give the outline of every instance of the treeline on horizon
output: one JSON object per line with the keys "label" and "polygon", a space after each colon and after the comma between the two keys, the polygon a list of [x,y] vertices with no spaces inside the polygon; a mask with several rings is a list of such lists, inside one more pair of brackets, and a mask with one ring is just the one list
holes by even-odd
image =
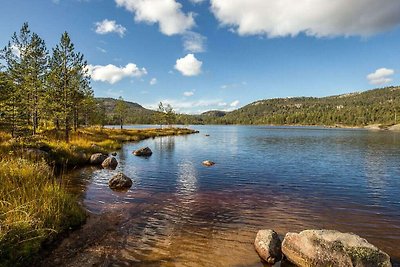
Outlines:
{"label": "treeline on horizon", "polygon": [[225,124],[262,124],[285,125],[321,125],[332,126],[336,125],[357,126],[364,126],[374,124],[391,125],[399,123],[400,117],[398,113],[400,112],[400,87],[386,87],[386,88],[370,90],[365,92],[318,98],[308,97],[286,98],[263,100],[255,102],[237,110],[228,113],[224,116],[217,117],[201,118],[206,124],[210,123]]}
{"label": "treeline on horizon", "polygon": [[77,129],[82,125],[101,124],[102,117],[98,116],[102,113],[94,98],[92,89],[90,85],[90,77],[87,72],[87,63],[82,54],[76,51],[68,33],[64,32],[61,36],[60,42],[49,52],[44,40],[37,34],[30,30],[28,23],[24,23],[19,32],[15,32],[8,43],[0,52],[0,130],[9,132],[13,137],[30,134],[35,135],[40,128],[47,129],[52,128],[63,129],[65,140],[68,142],[71,129]]}
{"label": "treeline on horizon", "polygon": [[[320,98],[310,97],[280,98],[257,101],[232,112],[212,111],[198,115],[176,114],[173,123],[185,125],[194,124],[216,124],[227,125],[231,124],[258,125],[320,125],[333,126],[337,125],[350,126],[364,126],[373,124],[392,125],[400,122],[400,87],[388,87],[384,88],[371,90],[360,93],[354,93]],[[146,109],[136,103],[127,102],[128,110],[125,120],[127,124],[159,124],[155,111]],[[100,103],[104,103],[107,115],[105,118],[108,124],[118,124],[117,115],[113,113],[113,108],[118,100],[100,98],[95,100]]]}

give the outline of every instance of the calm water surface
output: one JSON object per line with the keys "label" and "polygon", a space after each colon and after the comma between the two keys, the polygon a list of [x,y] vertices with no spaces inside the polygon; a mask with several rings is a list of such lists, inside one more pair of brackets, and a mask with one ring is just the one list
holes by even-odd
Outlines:
{"label": "calm water surface", "polygon": [[[136,143],[125,144],[117,157],[119,165],[116,171],[84,169],[69,178],[69,183],[72,189],[83,191],[83,204],[90,211],[98,214],[117,209],[129,215],[129,221],[124,225],[123,250],[118,260],[127,264],[152,262],[160,266],[263,266],[253,248],[253,243],[257,230],[265,228],[273,228],[281,235],[310,228],[334,229],[358,234],[388,253],[395,259],[400,259],[400,133],[384,131],[375,132],[359,130],[238,126],[192,126],[201,134],[186,136],[155,138]],[[119,170],[133,179],[134,186],[126,193],[113,192],[107,186],[108,179]],[[132,155],[132,150],[148,145],[153,151],[151,158],[140,158]],[[201,165],[204,160],[216,161],[216,165],[210,168]]]}

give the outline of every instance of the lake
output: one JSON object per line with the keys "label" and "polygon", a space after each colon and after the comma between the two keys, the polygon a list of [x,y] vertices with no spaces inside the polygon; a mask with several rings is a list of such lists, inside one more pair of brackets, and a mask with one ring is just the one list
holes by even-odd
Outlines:
{"label": "lake", "polygon": [[[121,253],[110,258],[112,262],[122,265],[144,264],[158,266],[263,266],[253,246],[255,235],[259,229],[273,229],[283,236],[288,232],[296,232],[311,228],[336,230],[356,233],[386,252],[396,260],[400,259],[400,133],[385,131],[373,131],[350,129],[329,129],[309,127],[223,126],[192,126],[200,134],[150,139],[136,143],[126,143],[116,157],[120,164],[116,171],[85,168],[68,177],[67,182],[72,190],[81,191],[83,204],[91,212],[101,214],[116,210],[128,218],[118,230],[121,234],[117,239]],[[121,171],[133,179],[133,186],[127,193],[113,192],[107,186],[108,181],[117,171]],[[154,152],[150,158],[135,157],[131,151],[148,145]],[[206,167],[201,164],[205,159],[217,162],[214,167]]]}

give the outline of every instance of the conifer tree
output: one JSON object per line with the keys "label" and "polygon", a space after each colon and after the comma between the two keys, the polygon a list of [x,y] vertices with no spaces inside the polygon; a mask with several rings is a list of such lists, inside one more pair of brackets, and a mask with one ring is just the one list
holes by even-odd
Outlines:
{"label": "conifer tree", "polygon": [[115,108],[115,112],[118,117],[120,123],[120,127],[121,131],[123,129],[124,119],[126,115],[127,109],[126,103],[125,102],[121,95],[117,101]]}
{"label": "conifer tree", "polygon": [[87,72],[87,64],[82,54],[75,52],[74,44],[72,42],[67,32],[62,34],[60,42],[53,50],[53,54],[50,63],[50,72],[49,79],[50,85],[48,95],[54,100],[50,108],[52,115],[57,127],[62,123],[64,128],[66,142],[69,142],[69,138],[70,130],[72,125],[76,128],[78,125],[78,108],[80,103],[88,92],[91,92],[90,84],[90,78]]}

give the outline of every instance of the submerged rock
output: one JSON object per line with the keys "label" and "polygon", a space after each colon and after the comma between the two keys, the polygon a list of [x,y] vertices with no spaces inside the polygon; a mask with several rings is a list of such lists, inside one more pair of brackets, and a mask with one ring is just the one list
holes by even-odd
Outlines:
{"label": "submerged rock", "polygon": [[209,167],[215,165],[215,164],[216,163],[209,160],[205,160],[207,161],[203,161],[202,164],[205,166]]}
{"label": "submerged rock", "polygon": [[260,257],[266,262],[270,264],[274,264],[282,259],[281,241],[277,233],[273,230],[267,229],[269,230],[262,230],[258,231],[254,244],[256,250]]}
{"label": "submerged rock", "polygon": [[152,150],[148,147],[144,147],[146,148],[141,148],[133,152],[134,155],[137,156],[142,156],[147,157],[152,155]]}
{"label": "submerged rock", "polygon": [[118,161],[113,157],[109,157],[107,158],[103,161],[101,165],[102,165],[102,167],[106,169],[110,169],[115,170],[118,164]]}
{"label": "submerged rock", "polygon": [[113,189],[118,190],[129,189],[132,185],[133,183],[131,179],[122,173],[120,172],[118,173],[110,179],[108,183],[110,188]]}
{"label": "submerged rock", "polygon": [[299,266],[335,266],[340,267],[355,266],[359,267],[376,266],[388,267],[392,266],[389,255],[379,249],[362,238],[354,234],[348,233],[343,233],[332,230],[306,230],[299,233],[287,233],[282,243],[282,251],[287,258],[293,263]]}
{"label": "submerged rock", "polygon": [[95,165],[101,165],[105,159],[106,160],[108,157],[108,156],[104,154],[100,153],[96,153],[92,155],[91,154],[90,160],[90,164]]}

